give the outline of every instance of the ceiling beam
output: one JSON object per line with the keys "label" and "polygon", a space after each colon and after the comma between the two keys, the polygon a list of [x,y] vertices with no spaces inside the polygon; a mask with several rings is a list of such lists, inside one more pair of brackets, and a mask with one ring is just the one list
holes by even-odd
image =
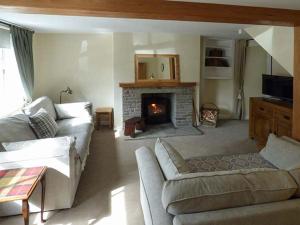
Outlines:
{"label": "ceiling beam", "polygon": [[125,18],[147,19],[168,20],[191,21],[248,24],[278,25],[285,26],[293,26],[300,25],[300,10],[277,9],[257,7],[239,6],[216,4],[196,3],[171,1],[151,0],[132,0],[128,1],[120,0],[0,0],[0,11],[5,11],[25,13],[51,14],[60,15],[87,16]]}

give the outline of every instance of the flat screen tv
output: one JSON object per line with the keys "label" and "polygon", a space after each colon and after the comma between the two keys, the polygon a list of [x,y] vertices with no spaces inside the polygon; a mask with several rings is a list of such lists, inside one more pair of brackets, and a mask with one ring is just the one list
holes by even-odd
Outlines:
{"label": "flat screen tv", "polygon": [[262,93],[265,95],[271,96],[271,97],[286,101],[292,101],[293,99],[293,77],[287,76],[281,76],[269,75],[263,74],[262,77],[263,82],[262,83]]}

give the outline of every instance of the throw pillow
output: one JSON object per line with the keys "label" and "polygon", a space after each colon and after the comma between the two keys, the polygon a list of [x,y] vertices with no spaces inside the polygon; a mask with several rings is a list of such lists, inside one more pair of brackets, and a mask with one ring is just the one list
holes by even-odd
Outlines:
{"label": "throw pillow", "polygon": [[267,143],[265,147],[260,153],[264,158],[280,169],[289,170],[300,168],[300,145],[296,141],[292,141],[285,138],[281,138],[274,135],[275,134],[270,134]]}
{"label": "throw pillow", "polygon": [[165,176],[168,180],[178,176],[184,173],[188,173],[189,171],[185,161],[182,156],[178,153],[178,151],[169,144],[166,142],[159,139],[158,139],[155,145],[155,153],[159,163]]}
{"label": "throw pillow", "polygon": [[54,104],[55,109],[59,120],[64,119],[74,118],[79,117],[90,117],[91,111],[90,113],[91,107],[91,103],[89,102],[80,102],[78,103],[70,103],[58,104]]}
{"label": "throw pillow", "polygon": [[57,124],[53,118],[49,115],[45,109],[41,108],[37,113],[32,116],[29,117],[30,123],[30,125],[36,134],[38,138],[52,138],[56,135],[58,128]]}

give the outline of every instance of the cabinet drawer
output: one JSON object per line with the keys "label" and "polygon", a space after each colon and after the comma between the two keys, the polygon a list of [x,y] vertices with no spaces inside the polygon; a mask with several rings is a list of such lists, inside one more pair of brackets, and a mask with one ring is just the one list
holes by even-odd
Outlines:
{"label": "cabinet drawer", "polygon": [[260,102],[256,102],[253,109],[255,114],[264,115],[262,116],[272,117],[273,115],[273,111],[271,107],[270,107],[266,104]]}
{"label": "cabinet drawer", "polygon": [[282,123],[292,124],[292,112],[278,110],[278,111],[275,112],[275,118],[281,122]]}

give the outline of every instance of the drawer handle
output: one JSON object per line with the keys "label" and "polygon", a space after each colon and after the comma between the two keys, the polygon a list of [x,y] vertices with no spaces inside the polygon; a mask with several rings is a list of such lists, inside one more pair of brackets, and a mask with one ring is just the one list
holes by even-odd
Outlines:
{"label": "drawer handle", "polygon": [[260,110],[263,111],[265,110],[263,107],[259,107]]}
{"label": "drawer handle", "polygon": [[284,119],[289,120],[290,120],[290,116],[284,116]]}

